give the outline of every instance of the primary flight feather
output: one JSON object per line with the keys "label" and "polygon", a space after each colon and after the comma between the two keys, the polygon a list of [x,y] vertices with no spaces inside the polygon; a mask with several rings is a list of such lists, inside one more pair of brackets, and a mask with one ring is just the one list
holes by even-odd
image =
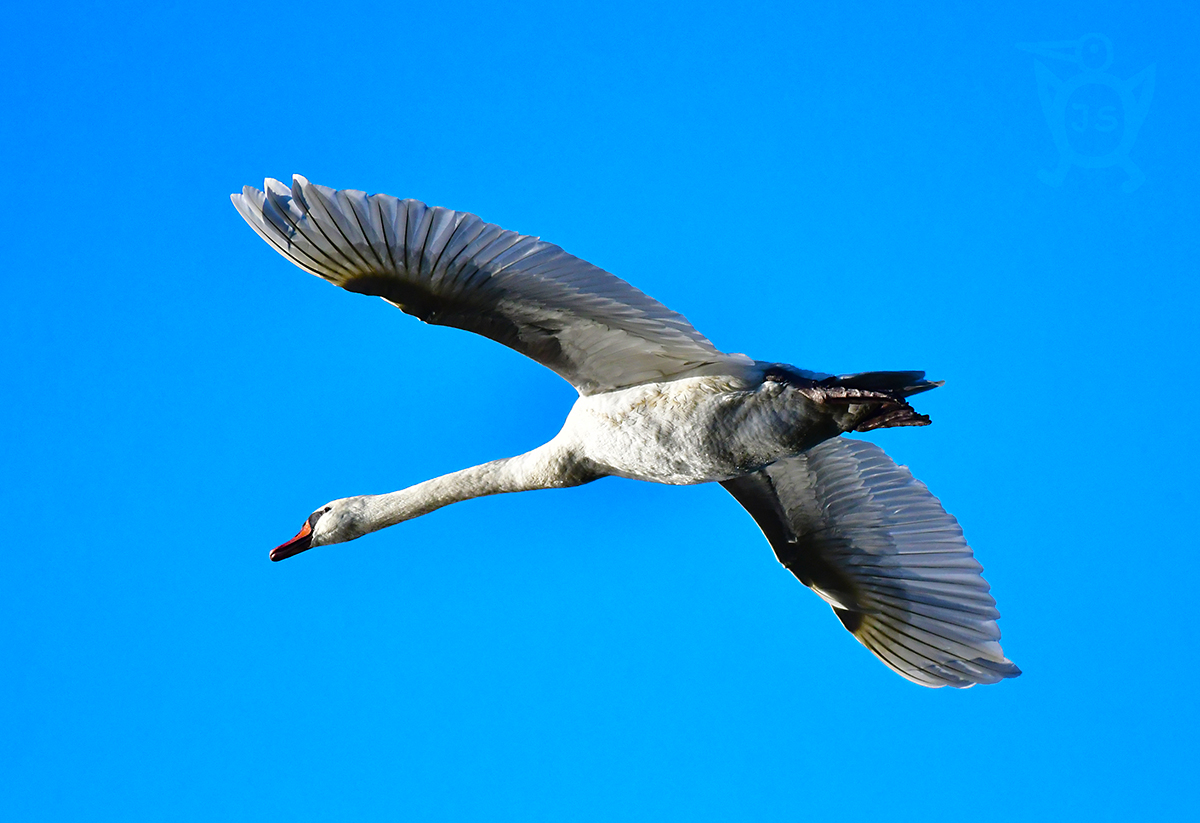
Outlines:
{"label": "primary flight feather", "polygon": [[844,626],[887,666],[920,685],[964,687],[1020,675],[1000,649],[995,602],[957,522],[922,484],[872,444],[840,437],[846,432],[929,424],[906,398],[939,385],[912,371],[833,376],[719,351],[684,318],[630,285],[549,243],[486,223],[474,215],[383,195],[321,187],[296,175],[290,188],[275,179],[231,197],[240,214],[262,238],[299,267],[352,292],[377,296],[428,323],[452,326],[489,337],[537,361],[569,381],[581,394],[557,437],[528,453],[475,466],[388,494],[341,498],[313,511],[296,537],[270,552],[277,561],[316,546],[344,542],[462,500],[499,493],[580,485],[602,477],[617,476],[671,484],[720,482],[758,523],[782,564],[829,603]]}

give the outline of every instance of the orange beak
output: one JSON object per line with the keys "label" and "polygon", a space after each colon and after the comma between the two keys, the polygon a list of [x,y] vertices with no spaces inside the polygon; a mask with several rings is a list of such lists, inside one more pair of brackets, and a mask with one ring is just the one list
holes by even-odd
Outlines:
{"label": "orange beak", "polygon": [[312,529],[310,524],[306,521],[300,531],[290,540],[270,551],[270,561],[279,561],[293,556],[311,548],[311,541]]}

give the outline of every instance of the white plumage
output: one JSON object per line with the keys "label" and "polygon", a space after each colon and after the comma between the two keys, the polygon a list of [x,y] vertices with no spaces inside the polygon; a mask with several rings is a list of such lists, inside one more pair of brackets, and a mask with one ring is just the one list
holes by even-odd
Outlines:
{"label": "white plumage", "polygon": [[271,552],[276,561],[318,545],[344,542],[462,500],[491,494],[578,485],[609,475],[673,484],[720,482],[756,519],[782,563],[831,605],[845,626],[883,662],[911,681],[929,686],[986,684],[1021,674],[1000,650],[995,603],[957,523],[921,483],[872,444],[840,438],[844,432],[929,424],[907,401],[908,396],[936,387],[919,372],[879,372],[834,376],[720,352],[682,317],[623,281],[545,242],[486,223],[471,214],[426,206],[418,201],[316,186],[298,175],[290,188],[274,180],[231,196],[236,208],[261,237],[296,265],[349,291],[380,297],[424,321],[480,333],[538,361],[571,382],[581,394],[557,437],[527,454],[475,466],[389,494],[342,498],[314,511],[296,537]]}

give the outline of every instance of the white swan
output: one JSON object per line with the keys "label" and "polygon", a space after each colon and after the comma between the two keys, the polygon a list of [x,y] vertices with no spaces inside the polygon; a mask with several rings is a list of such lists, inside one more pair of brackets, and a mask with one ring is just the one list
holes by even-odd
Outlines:
{"label": "white swan", "polygon": [[545,365],[572,383],[581,394],[557,437],[529,453],[469,468],[392,493],[342,498],[315,510],[297,535],[271,552],[272,561],[287,558],[313,547],[350,540],[460,501],[491,494],[580,485],[608,475],[672,484],[720,482],[759,524],[782,564],[829,603],[846,628],[889,667],[920,685],[965,687],[1021,674],[1000,649],[995,602],[956,521],[924,486],[872,444],[838,437],[845,432],[929,424],[905,398],[942,384],[925,381],[923,372],[878,372],[836,377],[720,352],[681,316],[612,275],[539,240],[485,223],[476,216],[383,195],[321,187],[296,175],[291,188],[268,178],[265,193],[249,187],[231,197],[240,214],[260,236],[296,265],[349,291],[378,296],[427,323],[453,326],[487,336]]}

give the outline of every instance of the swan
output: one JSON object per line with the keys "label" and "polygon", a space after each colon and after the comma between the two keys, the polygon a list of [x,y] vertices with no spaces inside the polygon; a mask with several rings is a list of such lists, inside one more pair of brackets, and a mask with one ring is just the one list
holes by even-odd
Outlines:
{"label": "swan", "polygon": [[297,266],[351,292],[379,297],[427,323],[457,327],[495,340],[555,371],[580,394],[555,438],[525,454],[484,463],[387,494],[353,496],[332,501],[311,513],[296,536],[271,551],[270,560],[283,560],[317,546],[346,542],[463,500],[503,493],[578,486],[608,475],[669,484],[720,483],[756,521],[782,565],[829,604],[845,628],[881,661],[906,679],[928,687],[985,685],[1021,674],[1000,648],[996,603],[956,520],[922,484],[875,445],[840,435],[888,427],[929,425],[929,417],[914,411],[907,398],[940,385],[917,371],[886,371],[837,376],[721,352],[684,318],[622,280],[546,242],[489,224],[472,214],[355,190],[332,190],[295,175],[292,186],[267,178],[263,192],[249,186],[230,196],[241,216],[268,244]]}

